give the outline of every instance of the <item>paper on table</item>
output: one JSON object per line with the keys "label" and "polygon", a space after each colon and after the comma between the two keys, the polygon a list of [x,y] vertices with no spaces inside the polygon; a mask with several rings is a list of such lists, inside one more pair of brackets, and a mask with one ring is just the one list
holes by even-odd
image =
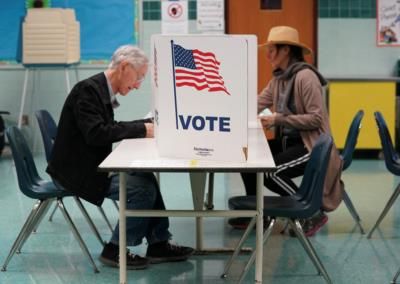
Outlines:
{"label": "paper on table", "polygon": [[182,167],[196,167],[198,163],[193,161],[195,160],[188,160],[166,159],[158,160],[160,159],[156,159],[154,160],[135,160],[131,162],[130,166],[133,167],[145,167],[143,168],[150,167],[177,168]]}
{"label": "paper on table", "polygon": [[267,116],[272,115],[272,113],[269,108],[265,108],[264,110],[259,113],[259,116]]}
{"label": "paper on table", "polygon": [[144,119],[151,118],[155,117],[154,116],[152,111],[149,111],[144,117]]}

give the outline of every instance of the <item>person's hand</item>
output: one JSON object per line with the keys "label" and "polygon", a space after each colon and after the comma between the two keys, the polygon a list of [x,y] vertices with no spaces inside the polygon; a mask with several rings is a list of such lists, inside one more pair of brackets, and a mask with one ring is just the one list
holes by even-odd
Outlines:
{"label": "person's hand", "polygon": [[262,125],[266,128],[270,128],[274,126],[275,125],[275,121],[277,114],[276,112],[273,113],[269,115],[263,116],[258,116],[260,120]]}
{"label": "person's hand", "polygon": [[149,138],[153,138],[154,136],[154,124],[152,123],[145,123],[146,131],[146,136],[144,137]]}

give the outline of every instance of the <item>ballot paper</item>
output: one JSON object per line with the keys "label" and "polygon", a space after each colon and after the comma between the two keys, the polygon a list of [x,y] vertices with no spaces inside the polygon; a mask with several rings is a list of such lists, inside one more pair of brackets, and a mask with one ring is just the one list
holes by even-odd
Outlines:
{"label": "ballot paper", "polygon": [[260,118],[261,117],[263,117],[267,116],[272,115],[272,113],[270,109],[269,108],[265,108],[264,110],[259,113]]}

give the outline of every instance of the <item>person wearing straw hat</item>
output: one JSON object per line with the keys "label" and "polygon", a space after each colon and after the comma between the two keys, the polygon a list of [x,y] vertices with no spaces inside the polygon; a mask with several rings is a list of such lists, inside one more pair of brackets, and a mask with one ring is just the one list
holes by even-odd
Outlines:
{"label": "person wearing straw hat", "polygon": [[[267,128],[273,128],[275,132],[275,139],[269,141],[270,146],[278,171],[265,174],[264,184],[267,188],[280,195],[292,195],[298,190],[298,186],[294,183],[292,179],[303,175],[312,147],[321,133],[330,134],[329,118],[323,100],[323,87],[328,83],[315,67],[305,62],[304,55],[312,55],[312,50],[306,45],[300,41],[298,31],[292,27],[284,26],[276,26],[270,30],[267,41],[260,46],[265,52],[273,70],[273,78],[258,96],[258,112],[262,125]],[[329,167],[324,187],[323,207],[317,215],[310,219],[303,222],[303,229],[307,236],[312,236],[327,222],[328,218],[324,212],[333,211],[338,207],[342,199],[342,192],[343,184],[340,179],[342,168],[342,162],[335,146],[331,154]],[[255,195],[256,185],[256,175],[249,173],[241,173],[244,183],[247,195]],[[234,228],[247,227],[248,219],[233,218],[228,221]]]}

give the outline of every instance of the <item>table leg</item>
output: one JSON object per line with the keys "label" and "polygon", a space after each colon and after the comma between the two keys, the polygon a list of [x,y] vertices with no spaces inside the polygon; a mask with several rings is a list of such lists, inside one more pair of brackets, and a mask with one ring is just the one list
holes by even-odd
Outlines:
{"label": "table leg", "polygon": [[263,214],[264,202],[263,187],[264,173],[257,173],[257,209],[256,232],[256,256],[255,279],[255,283],[262,283],[262,273],[263,263],[262,265],[263,257]]}
{"label": "table leg", "polygon": [[[206,185],[207,173],[190,173],[190,178],[192,193],[194,208],[196,210],[204,210],[205,186]],[[234,248],[230,247],[216,248],[204,248],[204,242],[203,221],[203,217],[196,217],[196,255],[217,254],[230,253],[234,251]],[[248,247],[244,247],[239,251],[245,253],[249,253],[253,250]]]}
{"label": "table leg", "polygon": [[[206,176],[206,172],[202,172],[198,173],[190,173],[190,179],[192,191],[193,204],[195,210],[203,210],[205,190]],[[203,250],[203,225],[202,221],[203,217],[196,217],[196,250]]]}
{"label": "table leg", "polygon": [[213,199],[214,193],[214,174],[215,173],[212,172],[208,173],[208,185],[207,200],[205,204],[205,206],[207,210],[211,210],[214,209],[214,203]]}
{"label": "table leg", "polygon": [[119,195],[119,256],[120,266],[119,270],[120,274],[120,284],[125,284],[127,283],[126,252],[126,198],[127,200],[126,193],[126,173],[122,172],[120,173],[119,190],[120,190]]}

